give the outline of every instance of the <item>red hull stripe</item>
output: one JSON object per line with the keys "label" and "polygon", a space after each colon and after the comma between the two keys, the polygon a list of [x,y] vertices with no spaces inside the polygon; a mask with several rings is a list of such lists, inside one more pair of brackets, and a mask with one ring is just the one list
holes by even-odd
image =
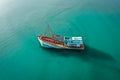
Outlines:
{"label": "red hull stripe", "polygon": [[60,42],[49,37],[45,36],[40,36],[40,38],[39,36],[40,40],[51,43],[56,44],[62,45],[64,44]]}

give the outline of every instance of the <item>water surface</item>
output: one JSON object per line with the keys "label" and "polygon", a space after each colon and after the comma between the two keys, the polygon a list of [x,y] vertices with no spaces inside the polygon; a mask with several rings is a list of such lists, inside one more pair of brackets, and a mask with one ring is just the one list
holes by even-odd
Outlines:
{"label": "water surface", "polygon": [[[120,43],[120,1],[118,0],[90,0],[92,1],[86,0],[31,0],[1,0],[0,3],[0,80],[120,80],[120,51],[119,47]],[[84,41],[85,45],[85,51],[78,51],[54,50],[50,50],[41,48],[38,41],[36,36],[43,34],[48,23],[51,27],[54,33],[68,36],[83,36]]]}

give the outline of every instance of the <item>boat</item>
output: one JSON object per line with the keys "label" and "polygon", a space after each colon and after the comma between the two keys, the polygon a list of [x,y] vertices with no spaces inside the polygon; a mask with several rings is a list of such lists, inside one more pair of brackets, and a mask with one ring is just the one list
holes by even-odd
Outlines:
{"label": "boat", "polygon": [[40,42],[41,47],[46,48],[50,48],[61,49],[65,49],[80,50],[84,50],[84,46],[83,41],[81,36],[70,37],[68,36],[63,36],[55,34],[53,34],[50,30],[50,28],[48,24],[48,28],[46,32],[48,32],[50,33],[48,34],[52,36],[43,35],[37,37],[39,42]]}

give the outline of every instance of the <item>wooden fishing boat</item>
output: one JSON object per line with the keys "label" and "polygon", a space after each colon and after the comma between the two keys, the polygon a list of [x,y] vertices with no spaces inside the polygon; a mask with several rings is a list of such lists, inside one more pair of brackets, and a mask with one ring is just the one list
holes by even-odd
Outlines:
{"label": "wooden fishing boat", "polygon": [[41,47],[48,48],[63,49],[71,49],[80,50],[84,50],[84,46],[83,41],[81,36],[73,37],[64,36],[53,34],[51,33],[49,25],[48,27],[48,31],[50,35],[51,34],[51,36],[41,35],[43,36],[38,36],[38,39],[41,45]]}

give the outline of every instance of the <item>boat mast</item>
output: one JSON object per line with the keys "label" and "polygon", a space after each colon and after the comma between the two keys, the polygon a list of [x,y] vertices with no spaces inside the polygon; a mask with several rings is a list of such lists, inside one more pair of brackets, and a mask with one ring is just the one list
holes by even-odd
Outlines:
{"label": "boat mast", "polygon": [[49,25],[49,23],[45,32],[45,35],[49,34],[47,35],[51,36],[53,35],[53,34],[51,29]]}

